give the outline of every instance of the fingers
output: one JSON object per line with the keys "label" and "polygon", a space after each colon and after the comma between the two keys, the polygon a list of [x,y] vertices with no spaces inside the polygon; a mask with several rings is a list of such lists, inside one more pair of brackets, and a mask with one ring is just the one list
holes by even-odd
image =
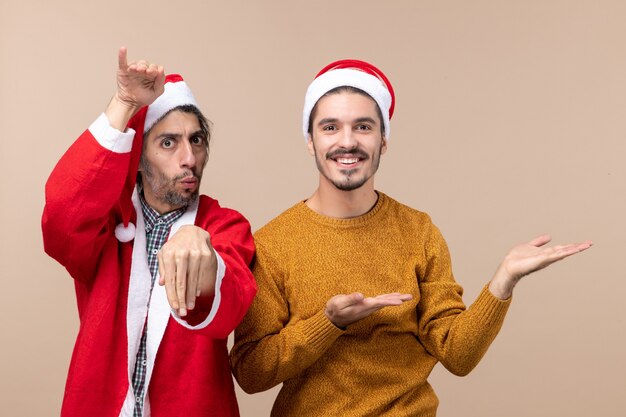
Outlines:
{"label": "fingers", "polygon": [[551,240],[551,236],[547,234],[545,234],[537,237],[530,241],[529,244],[536,247],[540,247],[550,242]]}
{"label": "fingers", "polygon": [[[120,47],[118,54],[117,87],[116,93],[112,102],[120,104],[121,108],[114,107],[112,111],[107,108],[107,116],[114,116],[120,112],[123,117],[119,120],[115,117],[115,127],[120,126],[126,126],[127,119],[133,115],[141,107],[152,104],[164,91],[165,73],[164,67],[144,60],[140,60],[133,62],[128,62],[127,51],[126,47]],[[131,111],[130,115],[127,115],[129,109]]]}
{"label": "fingers", "polygon": [[593,242],[591,241],[588,241],[584,242],[576,244],[576,246],[579,252],[581,252],[590,248],[593,246]]}
{"label": "fingers", "polygon": [[159,263],[159,271],[160,275],[159,284],[165,286],[168,302],[173,309],[178,311],[178,315],[182,317],[186,316],[189,310],[196,308],[196,299],[201,293],[209,295],[214,291],[217,266],[216,257],[210,244],[210,238],[207,232],[195,226],[183,226],[165,243],[157,255]]}
{"label": "fingers", "polygon": [[346,295],[339,295],[332,298],[335,300],[335,307],[340,310],[344,309],[348,307],[356,304],[362,301],[364,297],[362,293],[354,293]]}
{"label": "fingers", "polygon": [[121,46],[118,52],[118,67],[119,69],[124,71],[126,70],[128,66],[127,61],[127,49],[125,46]]}
{"label": "fingers", "polygon": [[165,71],[163,66],[158,66],[156,71],[155,86],[156,86],[158,91],[157,91],[160,95],[164,91],[165,75]]}
{"label": "fingers", "polygon": [[379,295],[372,298],[374,299],[383,305],[399,305],[406,301],[408,301],[413,298],[411,294],[391,293]]}
{"label": "fingers", "polygon": [[362,304],[365,304],[369,307],[380,308],[389,305],[398,305],[413,298],[411,294],[403,294],[398,292],[376,295],[378,296],[369,297],[365,298],[363,294],[358,292],[347,295],[339,295],[332,298],[335,299],[335,307],[341,310]]}
{"label": "fingers", "polygon": [[163,273],[159,281],[160,284],[165,286],[168,301],[171,307],[177,310],[179,309],[178,299],[176,289],[176,263],[172,252],[162,250],[158,252],[159,268]]}
{"label": "fingers", "polygon": [[588,242],[570,244],[560,245],[556,246],[552,248],[553,252],[552,257],[554,261],[559,260],[583,251],[589,249],[593,245],[591,241],[586,241]]}
{"label": "fingers", "polygon": [[331,298],[328,302],[325,310],[325,314],[333,324],[340,328],[344,328],[353,323],[364,318],[385,307],[400,305],[412,299],[412,294],[400,294],[402,293],[393,293],[383,294],[372,297],[365,298],[362,293],[354,293],[346,295],[338,295]]}
{"label": "fingers", "polygon": [[[159,96],[164,92],[165,74],[164,67],[160,65],[152,64],[144,60],[142,60],[129,64],[126,70],[126,76],[128,80],[134,80],[134,87],[128,90],[138,97],[142,97],[140,100],[142,105],[149,105]],[[141,94],[147,94],[147,98],[143,98]]]}
{"label": "fingers", "polygon": [[[181,251],[162,250],[158,252],[157,257],[159,265],[159,284],[165,286],[168,302],[173,309],[177,310],[181,318],[187,314],[187,288],[192,286],[192,291],[196,292],[197,280],[197,272],[194,274],[196,278],[188,281],[188,269],[192,270],[197,267],[197,262],[194,266],[193,262],[188,262],[186,254]],[[193,299],[195,302],[195,295]]]}
{"label": "fingers", "polygon": [[164,262],[163,255],[162,251],[158,251],[157,256],[158,265],[159,279],[159,285],[163,286],[165,283],[165,275],[166,277]]}
{"label": "fingers", "polygon": [[404,301],[407,301],[413,298],[411,294],[399,293],[400,292],[395,292],[393,293],[382,294],[374,297],[374,298],[381,299],[400,299]]}
{"label": "fingers", "polygon": [[[203,252],[200,257],[198,279],[196,291],[195,296],[197,297],[201,295],[202,289],[202,283],[213,283],[213,288],[215,284],[215,280],[212,280],[213,271],[215,270],[215,274],[217,274],[217,263],[213,255],[210,250],[206,250],[206,252]],[[215,260],[215,268],[212,268],[212,264]]]}
{"label": "fingers", "polygon": [[176,264],[176,274],[175,289],[179,314],[180,317],[186,316],[186,299],[185,301],[187,286],[187,274],[188,262],[187,258],[184,253],[178,251],[175,258]]}
{"label": "fingers", "polygon": [[164,80],[164,67],[156,64],[150,63],[144,60],[139,60],[139,61],[131,63],[127,66],[127,71],[130,73],[140,74],[146,76],[152,80],[157,78],[159,76],[163,76],[163,82]]}
{"label": "fingers", "polygon": [[543,249],[541,253],[537,255],[537,260],[534,266],[522,275],[527,275],[538,270],[545,268],[561,260],[590,248],[593,244],[589,241],[583,243],[559,245],[552,247]]}
{"label": "fingers", "polygon": [[201,264],[200,259],[200,251],[196,250],[192,250],[189,255],[188,277],[187,284],[187,288],[185,297],[186,301],[186,305],[187,309],[192,310],[195,306],[195,299],[199,294],[198,283],[200,275],[202,272],[200,266]]}
{"label": "fingers", "polygon": [[587,241],[578,243],[559,245],[548,247],[544,245],[550,241],[550,235],[542,235],[525,244],[521,244],[514,247],[505,257],[497,271],[493,279],[494,285],[489,287],[492,289],[497,287],[505,290],[499,291],[503,296],[498,298],[507,298],[511,294],[513,289],[522,277],[547,267],[556,262],[570,256],[588,249],[592,246],[592,241]]}

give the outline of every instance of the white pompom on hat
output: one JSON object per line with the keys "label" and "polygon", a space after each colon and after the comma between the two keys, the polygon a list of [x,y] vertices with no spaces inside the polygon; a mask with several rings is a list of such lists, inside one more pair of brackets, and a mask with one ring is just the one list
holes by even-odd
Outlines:
{"label": "white pompom on hat", "polygon": [[392,85],[384,73],[374,66],[364,61],[348,59],[333,62],[321,70],[307,89],[303,112],[303,132],[305,140],[308,140],[309,123],[311,112],[320,98],[334,88],[347,86],[357,88],[365,92],[373,98],[381,111],[386,139],[388,140],[390,135],[390,120],[393,114],[395,106],[395,95]]}

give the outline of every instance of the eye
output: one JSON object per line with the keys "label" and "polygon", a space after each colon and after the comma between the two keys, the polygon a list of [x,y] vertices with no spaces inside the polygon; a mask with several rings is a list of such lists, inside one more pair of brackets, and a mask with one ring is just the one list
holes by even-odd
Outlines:
{"label": "eye", "polygon": [[356,130],[358,130],[367,131],[372,130],[371,126],[366,124],[360,124],[356,126]]}
{"label": "eye", "polygon": [[323,131],[333,131],[337,130],[337,127],[334,125],[327,125],[322,128]]}
{"label": "eye", "polygon": [[161,143],[161,146],[164,148],[170,148],[174,146],[174,140],[173,140],[170,138],[164,138]]}
{"label": "eye", "polygon": [[206,142],[205,141],[204,137],[200,136],[194,136],[190,139],[190,143],[194,145],[202,145]]}

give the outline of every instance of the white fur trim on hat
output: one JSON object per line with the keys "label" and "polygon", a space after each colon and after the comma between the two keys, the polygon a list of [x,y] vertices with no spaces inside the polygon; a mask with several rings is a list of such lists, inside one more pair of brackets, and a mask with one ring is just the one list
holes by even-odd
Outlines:
{"label": "white fur trim on hat", "polygon": [[145,120],[144,128],[144,132],[148,131],[156,122],[168,112],[174,108],[183,105],[193,105],[199,108],[197,102],[190,89],[185,82],[181,80],[182,81],[170,82],[166,82],[164,86],[164,91],[148,108]]}
{"label": "white fur trim on hat", "polygon": [[309,120],[311,112],[315,105],[321,97],[329,91],[337,87],[348,86],[357,88],[364,91],[374,99],[382,113],[385,135],[385,137],[388,141],[390,134],[389,111],[391,105],[392,99],[391,95],[382,81],[376,77],[361,70],[344,68],[327,71],[317,77],[309,86],[306,93],[303,114],[303,130],[304,138],[308,141]]}

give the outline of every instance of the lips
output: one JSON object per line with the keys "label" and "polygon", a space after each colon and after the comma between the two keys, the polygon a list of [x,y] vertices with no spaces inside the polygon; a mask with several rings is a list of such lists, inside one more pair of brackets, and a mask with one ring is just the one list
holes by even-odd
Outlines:
{"label": "lips", "polygon": [[330,159],[341,165],[353,165],[358,163],[364,160],[368,159],[367,154],[359,150],[336,150],[328,154],[327,155],[327,159]]}
{"label": "lips", "polygon": [[199,180],[195,177],[185,177],[187,178],[183,178],[180,182],[184,188],[191,189],[191,188],[195,188],[198,184]]}

